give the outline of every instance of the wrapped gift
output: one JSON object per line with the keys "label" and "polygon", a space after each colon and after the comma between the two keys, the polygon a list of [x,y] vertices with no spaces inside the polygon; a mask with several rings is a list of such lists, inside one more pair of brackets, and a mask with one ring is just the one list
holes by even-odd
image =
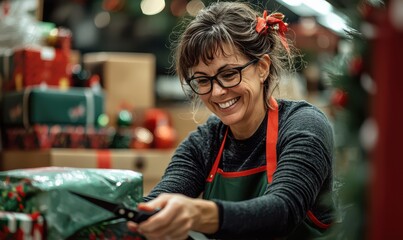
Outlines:
{"label": "wrapped gift", "polygon": [[0,212],[0,239],[5,240],[42,240],[46,239],[46,224],[44,219],[38,212],[31,214],[22,213],[14,212]]}
{"label": "wrapped gift", "polygon": [[[44,218],[46,222],[46,234],[49,239],[67,239],[77,234],[81,236],[86,235],[86,239],[90,239],[88,236],[92,233],[104,233],[109,232],[114,229],[122,234],[126,234],[129,230],[121,225],[114,226],[116,222],[110,222],[119,220],[114,214],[74,194],[78,193],[108,201],[123,204],[124,206],[134,208],[141,201],[143,193],[142,182],[142,174],[132,171],[126,170],[67,168],[48,167],[44,168],[38,168],[0,172],[0,210],[27,213],[35,213],[39,212]],[[123,218],[119,221],[125,221]]]}
{"label": "wrapped gift", "polygon": [[57,125],[48,125],[34,124],[27,129],[22,127],[18,127],[6,128],[4,131],[4,148],[9,149],[38,149],[61,148],[81,148],[104,149],[110,146],[113,136],[114,131],[111,131],[107,128],[100,128],[69,125],[65,126]]}
{"label": "wrapped gift", "polygon": [[86,240],[110,240],[114,239],[119,240],[117,239],[132,240],[144,240],[145,238],[140,235],[136,232],[131,231],[127,227],[127,222],[123,219],[116,219],[118,220],[107,221],[82,229],[77,232],[72,236],[67,239],[70,240],[79,240],[77,239]]}
{"label": "wrapped gift", "polygon": [[71,86],[71,72],[68,68],[69,58],[63,50],[50,47],[25,47],[27,48],[15,49],[13,56],[13,61],[14,67],[12,77],[13,81],[10,81],[8,85],[4,87],[7,90],[21,90],[26,87],[39,85],[43,83],[50,86],[56,86],[64,88]]}
{"label": "wrapped gift", "polygon": [[10,126],[23,126],[27,128],[32,124],[75,125],[81,125],[92,126],[96,125],[98,117],[104,112],[103,103],[104,105],[104,95],[102,91],[94,91],[90,88],[71,88],[67,90],[45,87],[34,87],[32,88],[27,88],[22,91],[4,93],[3,100],[3,124]]}

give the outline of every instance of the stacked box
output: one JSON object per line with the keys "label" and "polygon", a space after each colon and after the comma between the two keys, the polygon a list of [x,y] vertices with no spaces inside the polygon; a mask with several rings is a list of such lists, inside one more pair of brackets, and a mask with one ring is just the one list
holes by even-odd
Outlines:
{"label": "stacked box", "polygon": [[101,128],[78,126],[71,125],[67,126],[55,125],[47,125],[35,124],[27,129],[23,128],[6,128],[4,135],[6,149],[27,149],[25,150],[36,149],[63,148],[81,148],[104,149],[109,148],[112,140],[114,131],[111,131],[107,128]]}
{"label": "stacked box", "polygon": [[83,55],[83,64],[85,68],[92,73],[100,76],[101,83],[106,95],[105,102],[105,112],[109,117],[111,126],[116,126],[118,113],[123,109],[145,109],[155,106],[155,88],[154,88],[156,69],[156,59],[153,54],[143,53],[128,53],[106,52],[100,52],[96,53],[88,53]]}
{"label": "stacked box", "polygon": [[[9,142],[8,137],[13,139],[26,138],[22,143],[30,147],[46,148],[46,146],[57,147],[66,147],[66,142],[61,141],[66,135],[71,143],[68,147],[91,147],[104,148],[105,144],[94,138],[105,131],[97,126],[97,117],[104,113],[104,95],[101,89],[84,88],[76,89],[72,87],[71,42],[71,33],[68,29],[60,28],[54,28],[53,24],[46,24],[42,41],[45,45],[41,46],[28,44],[14,48],[0,50],[0,85],[1,135],[0,148],[4,146],[21,146],[21,143]],[[44,128],[55,129],[62,129],[52,136],[53,131],[46,136]],[[47,143],[55,134],[57,142]],[[80,133],[82,129],[75,126],[84,126],[84,134]]]}
{"label": "stacked box", "polygon": [[55,124],[78,125],[86,125],[93,126],[97,123],[97,119],[103,112],[103,104],[104,96],[102,91],[93,91],[87,88],[71,88],[67,90],[63,90],[55,88],[43,87],[24,88],[24,91],[10,92],[4,93],[3,100],[3,124],[10,126],[28,126],[34,124]]}
{"label": "stacked box", "polygon": [[[31,45],[29,44],[21,46],[17,48],[8,48],[0,51],[0,80],[2,80],[2,85],[1,89],[5,91],[16,91],[24,89],[25,87],[43,84],[65,88],[71,86],[71,71],[70,67],[71,43],[71,33],[68,29],[60,28],[54,28],[54,24],[48,23],[41,23],[41,31],[43,31],[43,43],[46,43],[46,46]],[[44,34],[49,34],[46,38]]]}
{"label": "stacked box", "polygon": [[98,126],[98,118],[103,115],[104,111],[103,107],[104,99],[104,95],[102,91],[95,91],[89,88],[72,88],[64,90],[63,89],[44,87],[33,87],[31,88],[25,88],[24,91],[6,92],[4,93],[2,105],[2,121],[5,127],[3,131],[4,143],[5,148],[12,149],[31,149],[38,148],[43,149],[55,147],[82,148],[107,148],[109,145],[109,135],[108,129]]}
{"label": "stacked box", "polygon": [[[85,236],[85,239],[90,239],[89,236],[98,233],[108,234],[114,231],[124,235],[129,234],[124,219],[117,218],[114,214],[91,203],[73,193],[75,192],[112,202],[122,204],[127,207],[135,208],[142,198],[143,192],[141,174],[130,170],[115,170],[47,167],[0,172],[0,211],[15,212],[20,212],[28,214],[40,214],[46,220],[46,234],[49,239],[78,239],[72,236]],[[5,233],[5,229],[0,229],[0,233]],[[132,232],[138,237],[142,236]]]}
{"label": "stacked box", "polygon": [[8,72],[10,72],[9,76],[4,78],[5,80],[2,87],[4,91],[16,91],[24,89],[25,87],[43,84],[65,88],[71,86],[71,73],[68,68],[69,58],[63,50],[50,47],[27,47],[13,50],[12,57],[5,55],[3,56],[2,69],[3,75]]}

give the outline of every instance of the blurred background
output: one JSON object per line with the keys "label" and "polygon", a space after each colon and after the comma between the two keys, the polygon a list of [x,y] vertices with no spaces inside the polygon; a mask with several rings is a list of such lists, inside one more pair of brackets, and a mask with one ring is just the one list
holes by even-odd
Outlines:
{"label": "blurred background", "polygon": [[[85,87],[104,91],[100,101],[105,107],[96,117],[97,129],[107,129],[102,134],[108,137],[105,143],[91,148],[112,149],[119,148],[135,149],[168,150],[168,152],[148,153],[136,157],[134,170],[144,171],[155,178],[150,182],[152,186],[164,168],[156,165],[157,172],[144,167],[149,158],[162,158],[166,164],[172,149],[196,127],[188,102],[172,69],[170,46],[180,28],[180,21],[191,17],[214,0],[0,0],[0,78],[2,85],[3,110],[2,125],[2,170],[32,166],[28,163],[15,164],[10,158],[20,156],[16,149],[51,149],[60,145],[33,146],[23,140],[17,144],[15,139],[27,138],[26,129],[35,125],[31,118],[28,125],[13,120],[12,116],[20,114],[22,110],[14,107],[7,111],[10,92],[21,91],[30,85],[46,85],[62,88]],[[363,0],[250,0],[260,8],[284,13],[290,30],[287,35],[301,51],[303,58],[299,63],[297,72],[283,77],[279,90],[275,93],[278,97],[305,100],[316,105],[326,113],[334,127],[336,144],[336,190],[340,207],[339,218],[341,222],[334,227],[330,239],[403,239],[403,233],[400,229],[400,220],[403,215],[402,160],[399,139],[403,134],[401,125],[403,121],[399,97],[403,89],[400,73],[403,60],[403,0]],[[42,61],[48,47],[61,50],[62,73],[56,82],[29,82],[16,76],[18,58],[13,58],[18,49],[29,49],[33,46],[41,48]],[[203,122],[210,113],[201,107],[195,117],[198,123]],[[74,113],[79,116],[81,108],[76,108]],[[78,148],[90,148],[86,145],[77,144]],[[23,125],[24,133],[16,131]],[[70,143],[62,148],[74,148]],[[38,142],[36,133],[32,142]],[[73,134],[66,130],[71,139]],[[85,125],[85,134],[89,134]]]}
{"label": "blurred background", "polygon": [[[72,39],[72,46],[82,54],[101,51],[124,52],[134,52],[151,53],[156,56],[156,96],[157,104],[162,104],[168,101],[183,101],[184,97],[177,80],[172,75],[170,52],[171,41],[176,37],[171,33],[180,31],[178,24],[184,18],[194,16],[202,8],[212,2],[208,0],[158,0],[128,1],[124,0],[98,1],[83,1],[43,0],[43,6],[42,21],[50,22],[69,28],[73,32]],[[273,11],[279,11],[284,13],[292,31],[291,37],[295,39],[296,44],[303,52],[308,63],[308,68],[300,72],[305,79],[301,79],[301,83],[305,92],[300,94],[318,95],[320,91],[325,90],[326,86],[319,70],[322,64],[331,59],[339,50],[340,38],[346,37],[343,30],[346,26],[347,20],[342,10],[348,8],[348,1],[335,1],[331,3],[324,1],[271,1],[249,1],[261,8]]]}

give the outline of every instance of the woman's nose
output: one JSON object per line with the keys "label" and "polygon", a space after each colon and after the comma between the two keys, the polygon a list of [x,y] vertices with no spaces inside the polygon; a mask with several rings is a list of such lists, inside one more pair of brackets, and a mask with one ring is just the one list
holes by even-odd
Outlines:
{"label": "woman's nose", "polygon": [[227,89],[222,87],[217,81],[212,81],[212,90],[211,94],[214,95],[222,95],[226,93]]}

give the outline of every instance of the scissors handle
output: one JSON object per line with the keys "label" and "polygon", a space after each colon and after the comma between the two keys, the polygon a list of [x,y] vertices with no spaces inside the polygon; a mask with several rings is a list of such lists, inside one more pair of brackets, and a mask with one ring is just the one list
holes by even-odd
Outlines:
{"label": "scissors handle", "polygon": [[150,217],[160,211],[158,210],[147,211],[135,210],[131,210],[126,208],[120,207],[119,207],[116,212],[117,215],[121,217],[125,218],[130,221],[137,222],[135,223],[140,223],[146,220]]}

